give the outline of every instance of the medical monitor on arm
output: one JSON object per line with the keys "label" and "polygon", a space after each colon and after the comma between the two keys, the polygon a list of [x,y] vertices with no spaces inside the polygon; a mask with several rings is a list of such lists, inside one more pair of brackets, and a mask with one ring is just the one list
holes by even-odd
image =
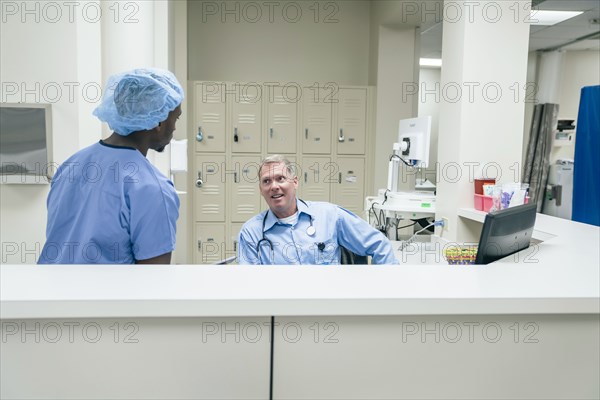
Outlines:
{"label": "medical monitor on arm", "polygon": [[431,115],[417,118],[405,119],[399,121],[398,143],[400,144],[400,152],[399,156],[413,166],[419,168],[427,168],[429,161],[429,154],[432,119]]}
{"label": "medical monitor on arm", "polygon": [[408,167],[421,168],[427,168],[429,163],[429,152],[432,120],[430,116],[399,120],[399,129],[397,142],[393,144],[393,153],[389,160],[388,171],[388,179],[387,190],[391,192],[397,192],[400,173],[399,169]]}

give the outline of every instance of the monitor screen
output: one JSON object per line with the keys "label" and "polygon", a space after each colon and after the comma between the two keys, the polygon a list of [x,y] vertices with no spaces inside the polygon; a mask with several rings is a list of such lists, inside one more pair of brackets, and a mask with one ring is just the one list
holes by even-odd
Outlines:
{"label": "monitor screen", "polygon": [[432,117],[429,116],[415,118],[405,119],[399,121],[398,143],[408,142],[407,148],[402,153],[402,158],[411,161],[413,166],[420,168],[427,168],[429,165],[429,156],[431,136]]}
{"label": "monitor screen", "polygon": [[486,215],[479,243],[475,264],[487,264],[525,249],[529,247],[536,219],[536,204],[532,203],[513,207],[499,211],[490,213]]}
{"label": "monitor screen", "polygon": [[51,121],[50,105],[40,104],[10,104],[6,103],[0,105],[0,174],[4,176],[47,176],[49,167],[51,161],[49,157]]}

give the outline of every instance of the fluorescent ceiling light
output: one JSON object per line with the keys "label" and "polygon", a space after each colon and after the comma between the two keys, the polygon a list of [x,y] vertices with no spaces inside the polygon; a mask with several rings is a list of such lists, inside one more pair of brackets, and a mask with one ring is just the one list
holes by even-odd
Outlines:
{"label": "fluorescent ceiling light", "polygon": [[441,67],[442,65],[442,61],[441,59],[421,58],[420,59],[420,66],[433,67]]}
{"label": "fluorescent ceiling light", "polygon": [[583,13],[583,11],[563,11],[541,10],[531,10],[530,19],[530,23],[533,25],[554,25],[579,15]]}

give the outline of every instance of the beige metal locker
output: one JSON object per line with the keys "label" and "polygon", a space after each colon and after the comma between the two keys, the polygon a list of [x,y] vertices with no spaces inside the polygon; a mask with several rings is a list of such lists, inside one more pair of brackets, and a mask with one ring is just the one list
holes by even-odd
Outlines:
{"label": "beige metal locker", "polygon": [[322,88],[311,87],[304,90],[303,101],[301,137],[302,137],[302,151],[306,154],[331,154],[332,117],[332,100],[326,95],[331,94]]}
{"label": "beige metal locker", "polygon": [[228,97],[232,103],[232,125],[230,133],[227,140],[231,142],[231,151],[235,153],[260,153],[261,149],[262,115],[262,90],[260,85],[254,85],[237,84],[228,91],[232,94]]}
{"label": "beige metal locker", "polygon": [[196,180],[194,190],[195,221],[210,222],[225,221],[226,188],[225,179],[225,155],[203,155],[195,156],[195,166],[194,171]]}
{"label": "beige metal locker", "polygon": [[239,156],[231,156],[231,162],[227,167],[227,179],[229,183],[230,192],[229,201],[230,201],[229,208],[232,222],[244,222],[260,212],[260,197],[258,170],[261,160],[260,156],[249,157]]}
{"label": "beige metal locker", "polygon": [[337,184],[333,184],[333,202],[347,209],[360,216],[363,216],[364,194],[364,181],[365,175],[363,158],[337,158],[336,163],[339,168]]}
{"label": "beige metal locker", "polygon": [[264,88],[266,93],[267,121],[267,152],[270,154],[283,154],[296,153],[297,129],[298,96],[297,92],[299,89],[292,86],[288,87],[276,86],[268,86]]}
{"label": "beige metal locker", "polygon": [[303,157],[301,168],[301,175],[299,175],[300,196],[303,200],[312,201],[330,201],[330,190],[332,177],[335,180],[335,165],[331,163],[331,159],[327,157]]}
{"label": "beige metal locker", "polygon": [[367,127],[367,88],[341,88],[339,92],[339,98],[337,118],[338,125],[336,141],[338,154],[365,154],[365,142]]}
{"label": "beige metal locker", "polygon": [[223,224],[207,223],[195,223],[195,241],[194,264],[214,264],[222,259],[226,258],[225,231],[225,227]]}
{"label": "beige metal locker", "polygon": [[216,82],[197,82],[194,87],[194,119],[195,151],[200,152],[225,152],[226,112],[225,84]]}

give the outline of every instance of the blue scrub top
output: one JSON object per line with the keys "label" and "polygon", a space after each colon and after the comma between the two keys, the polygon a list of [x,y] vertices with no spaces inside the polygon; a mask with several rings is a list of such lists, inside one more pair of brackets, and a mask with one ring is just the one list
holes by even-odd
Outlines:
{"label": "blue scrub top", "polygon": [[61,165],[53,179],[47,201],[48,212],[47,239],[37,263],[42,264],[128,264],[162,255],[173,251],[175,247],[176,222],[179,214],[179,199],[172,183],[135,148],[107,145],[101,141],[76,153]]}
{"label": "blue scrub top", "polygon": [[[297,201],[298,219],[295,225],[281,223],[271,211],[263,212],[245,223],[240,232],[239,238],[238,259],[240,264],[339,264],[341,254],[340,245],[359,255],[372,256],[374,264],[398,264],[390,242],[383,234],[372,227],[365,221],[349,211],[330,203]],[[315,231],[313,235],[309,235],[311,223]]]}

